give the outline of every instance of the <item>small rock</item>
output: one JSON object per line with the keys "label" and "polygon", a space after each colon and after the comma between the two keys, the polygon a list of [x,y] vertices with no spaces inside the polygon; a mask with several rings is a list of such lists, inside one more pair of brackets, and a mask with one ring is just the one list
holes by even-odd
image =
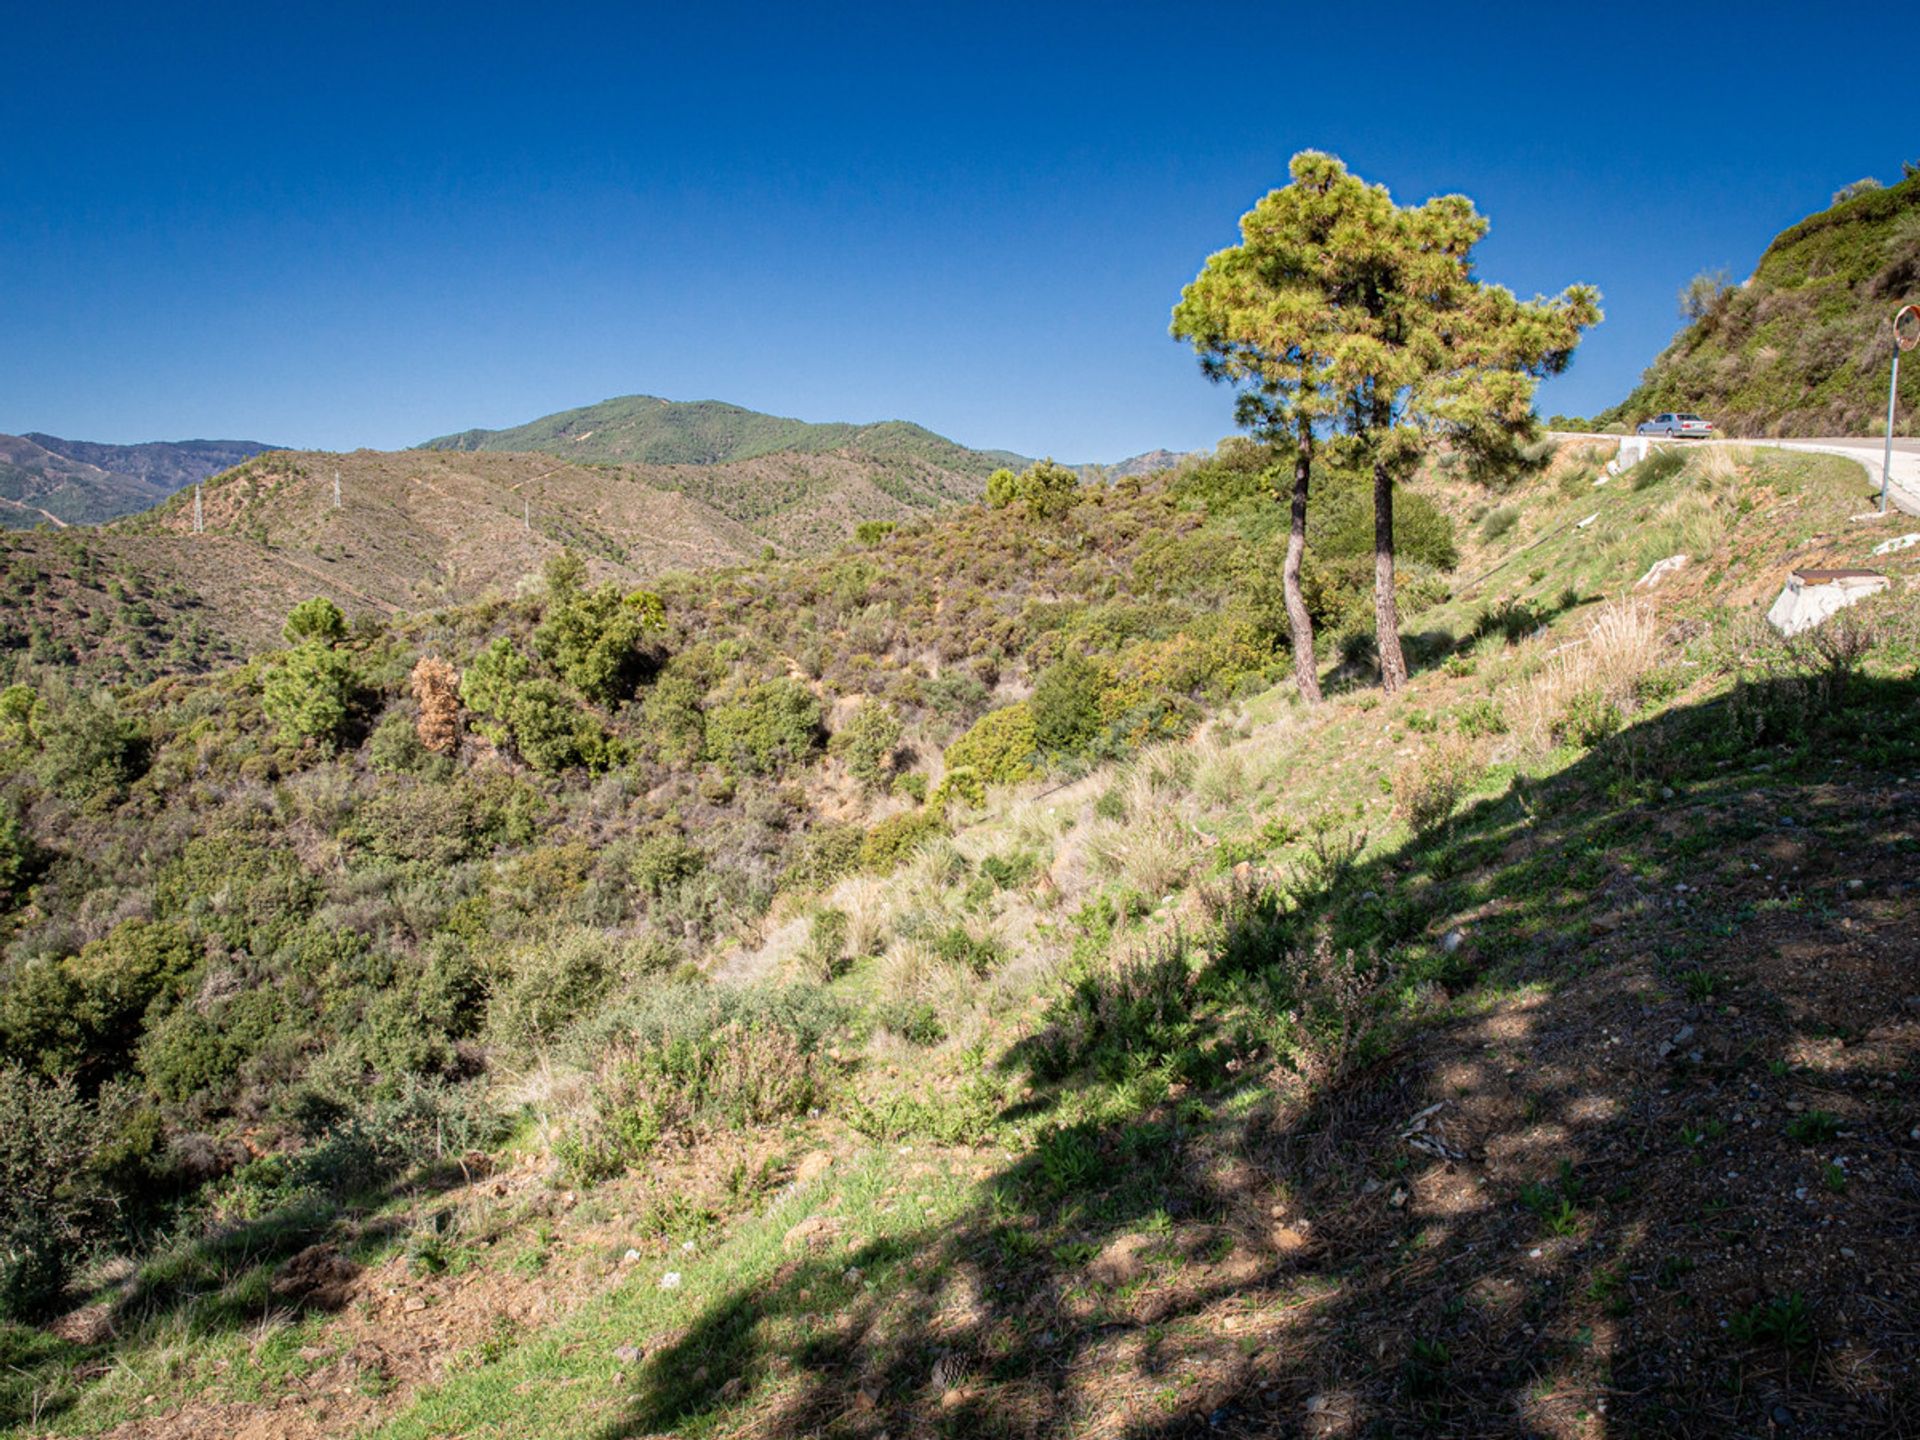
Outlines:
{"label": "small rock", "polygon": [[629,1344],[625,1344],[614,1348],[613,1357],[623,1365],[631,1365],[637,1363],[642,1357],[644,1353],[639,1347]]}
{"label": "small rock", "polygon": [[1684,1044],[1693,1038],[1694,1028],[1690,1025],[1685,1025],[1671,1037],[1676,1046]]}
{"label": "small rock", "polygon": [[427,1308],[428,1303],[426,1299],[419,1297],[414,1297],[405,1301],[402,1308],[404,1313],[417,1313]]}
{"label": "small rock", "polygon": [[1440,947],[1445,954],[1451,955],[1457,952],[1463,943],[1464,937],[1462,930],[1455,928],[1444,933],[1441,939]]}
{"label": "small rock", "polygon": [[621,1265],[631,1265],[637,1263],[641,1258],[640,1252],[634,1248],[628,1248],[624,1254],[621,1261]]}
{"label": "small rock", "polygon": [[664,1289],[678,1289],[682,1282],[682,1275],[678,1272],[667,1272],[660,1277],[659,1288]]}

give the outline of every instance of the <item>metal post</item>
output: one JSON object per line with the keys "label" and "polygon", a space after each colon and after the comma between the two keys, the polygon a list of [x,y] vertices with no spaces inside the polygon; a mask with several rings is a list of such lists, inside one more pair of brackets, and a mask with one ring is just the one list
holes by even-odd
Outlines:
{"label": "metal post", "polygon": [[1898,370],[1901,351],[1898,334],[1896,330],[1891,373],[1883,462],[1883,476],[1880,494],[1879,510],[1881,514],[1887,513],[1893,438],[1894,433]]}
{"label": "metal post", "polygon": [[202,486],[196,482],[194,496],[194,504],[193,527],[196,534],[203,533]]}
{"label": "metal post", "polygon": [[530,533],[530,499],[523,497],[523,528]]}
{"label": "metal post", "polygon": [[342,507],[340,473],[336,470],[333,475],[333,508],[337,510]]}

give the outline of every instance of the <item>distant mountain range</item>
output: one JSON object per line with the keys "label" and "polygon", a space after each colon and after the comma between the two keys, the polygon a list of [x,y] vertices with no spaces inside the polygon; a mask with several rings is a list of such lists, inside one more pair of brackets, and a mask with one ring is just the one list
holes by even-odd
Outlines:
{"label": "distant mountain range", "polygon": [[209,477],[274,447],[262,442],[235,440],[197,440],[120,445],[68,440],[38,432],[0,436],[0,527],[16,529],[98,523],[150,508],[184,486]]}
{"label": "distant mountain range", "polygon": [[[1034,459],[1009,450],[969,448],[914,423],[896,420],[862,424],[843,422],[819,423],[772,415],[717,401],[679,402],[638,394],[555,413],[512,428],[469,430],[428,440],[419,448],[440,450],[537,452],[578,462],[708,466],[784,454],[844,454],[883,464],[907,464],[980,480],[1002,466],[1020,470]],[[1112,479],[1150,474],[1177,465],[1183,455],[1162,448],[1107,466],[1079,465],[1083,472],[1102,471]]]}
{"label": "distant mountain range", "polygon": [[678,402],[637,394],[552,414],[516,427],[497,430],[475,429],[426,441],[420,449],[540,452],[579,462],[663,465],[714,465],[784,453],[815,454],[842,453],[883,462],[913,464],[981,478],[1000,466],[1024,466],[1029,460],[1012,452],[972,450],[911,422],[817,423],[776,416],[717,401]]}

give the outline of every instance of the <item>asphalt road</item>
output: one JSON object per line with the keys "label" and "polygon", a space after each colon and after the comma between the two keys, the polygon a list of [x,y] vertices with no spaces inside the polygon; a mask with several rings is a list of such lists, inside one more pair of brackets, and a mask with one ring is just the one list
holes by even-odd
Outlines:
{"label": "asphalt road", "polygon": [[[1885,440],[1874,437],[1798,437],[1787,439],[1752,439],[1724,438],[1707,441],[1671,441],[1657,437],[1624,437],[1645,439],[1654,444],[1727,444],[1767,446],[1841,455],[1861,464],[1876,495],[1880,487],[1885,459]],[[1920,438],[1895,437],[1888,491],[1890,508],[1920,517]],[[1622,437],[1583,435],[1569,438],[1618,439]]]}

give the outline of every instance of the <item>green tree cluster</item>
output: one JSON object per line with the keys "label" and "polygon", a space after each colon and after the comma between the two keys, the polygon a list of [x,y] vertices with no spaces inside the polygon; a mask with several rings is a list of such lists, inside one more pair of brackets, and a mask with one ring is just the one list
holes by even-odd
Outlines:
{"label": "green tree cluster", "polygon": [[623,594],[611,582],[587,591],[579,587],[585,564],[568,551],[547,564],[548,600],[545,618],[534,634],[535,649],[567,683],[595,702],[608,705],[632,696],[644,636],[665,626],[662,597],[642,589]]}
{"label": "green tree cluster", "polygon": [[1031,514],[1038,518],[1057,518],[1070,510],[1078,499],[1079,477],[1076,472],[1049,459],[1042,459],[1018,474],[1004,467],[995,471],[988,477],[984,499],[991,508],[1003,509],[1018,501],[1024,503]]}

